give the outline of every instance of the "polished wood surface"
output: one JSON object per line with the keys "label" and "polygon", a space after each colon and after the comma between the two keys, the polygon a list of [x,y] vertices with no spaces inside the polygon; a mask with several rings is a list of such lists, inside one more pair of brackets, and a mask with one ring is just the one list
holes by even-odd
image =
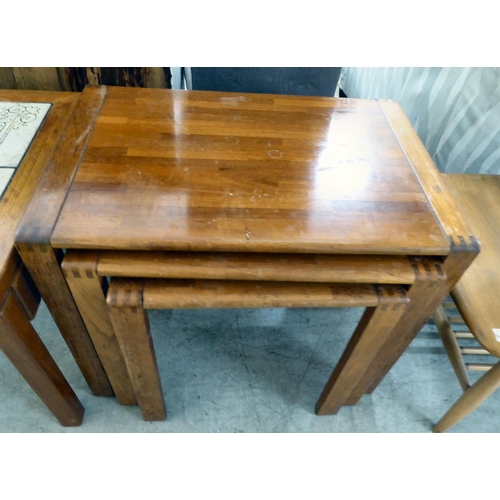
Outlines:
{"label": "polished wood surface", "polygon": [[19,168],[12,180],[8,189],[0,200],[0,296],[6,291],[12,279],[12,273],[16,267],[15,261],[17,257],[14,245],[14,236],[18,225],[38,185],[59,138],[78,99],[78,94],[54,92],[30,92],[15,90],[0,90],[0,101],[23,102],[52,102],[51,108],[25,155]]}
{"label": "polished wood surface", "polygon": [[[248,281],[210,280],[173,280],[151,279],[145,280],[142,301],[144,309],[197,308],[246,308],[279,307],[283,308],[304,307],[364,307],[373,306],[378,303],[377,293],[374,285],[346,285],[315,283],[270,282]],[[109,304],[114,305],[119,299],[110,292],[107,299]],[[122,298],[121,302],[127,304],[126,298]],[[122,291],[127,288],[122,285]]]}
{"label": "polished wood surface", "polygon": [[477,240],[467,219],[462,212],[460,206],[445,182],[445,177],[439,172],[425,147],[400,106],[393,101],[385,100],[377,100],[385,117],[403,150],[423,190],[434,213],[442,228],[444,234],[451,243],[451,252],[467,251],[476,256],[478,250]]}
{"label": "polished wood surface", "polygon": [[[53,138],[52,148],[44,159],[45,174],[39,178],[36,188],[36,193],[26,207],[15,236],[17,249],[21,257],[43,298],[89,386],[95,395],[110,396],[114,394],[104,370],[69,290],[59,265],[62,258],[61,252],[55,252],[50,245],[50,236],[69,187],[79,163],[80,158],[105,95],[105,89],[100,87],[89,87],[86,91],[79,95],[70,114],[66,116],[67,121]],[[34,93],[26,92],[26,100],[30,100]]]}
{"label": "polished wood surface", "polygon": [[500,290],[500,176],[488,175],[451,174],[442,176],[445,182],[458,201],[463,213],[475,234],[479,235],[481,246],[481,252],[453,289],[452,294],[461,315],[480,344],[493,355],[500,357],[500,343],[494,335],[492,328],[500,328],[500,309],[498,305],[498,294]]}
{"label": "polished wood surface", "polygon": [[45,161],[47,166],[45,175],[38,183],[36,195],[28,206],[23,216],[22,222],[16,236],[16,245],[21,246],[23,242],[30,244],[36,243],[49,244],[51,234],[73,178],[79,166],[81,158],[93,129],[95,121],[103,104],[106,94],[106,87],[86,87],[84,92],[80,94],[70,117],[64,127],[59,133],[58,141],[50,156]]}
{"label": "polished wood surface", "polygon": [[110,87],[51,239],[53,247],[153,250],[400,254],[448,255],[449,244],[407,159],[377,102],[362,100],[148,89],[133,89]]}
{"label": "polished wood surface", "polygon": [[289,254],[223,253],[197,252],[115,252],[109,251],[100,253],[96,271],[100,276],[160,278],[251,280],[339,283],[357,283],[412,284],[415,278],[409,258],[397,256],[361,256]]}

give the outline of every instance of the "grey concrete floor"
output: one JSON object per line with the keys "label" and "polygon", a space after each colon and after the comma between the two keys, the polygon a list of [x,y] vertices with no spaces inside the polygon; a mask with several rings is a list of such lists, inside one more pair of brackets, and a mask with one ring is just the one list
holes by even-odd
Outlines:
{"label": "grey concrete floor", "polygon": [[[165,422],[143,422],[138,407],[121,407],[114,398],[93,397],[43,303],[34,322],[35,327],[86,409],[83,425],[76,428],[62,428],[4,356],[0,354],[0,432],[41,432],[94,433],[98,432],[167,433],[234,432],[288,433],[430,433],[431,428],[462,393],[434,326],[427,324],[374,393],[363,397],[358,406],[341,408],[337,415],[319,417],[314,414],[315,402],[363,312],[359,309],[295,309],[150,311],[150,318],[168,414]],[[448,432],[500,432],[500,394],[493,394],[482,406]],[[471,373],[471,379],[476,380],[481,374]]]}

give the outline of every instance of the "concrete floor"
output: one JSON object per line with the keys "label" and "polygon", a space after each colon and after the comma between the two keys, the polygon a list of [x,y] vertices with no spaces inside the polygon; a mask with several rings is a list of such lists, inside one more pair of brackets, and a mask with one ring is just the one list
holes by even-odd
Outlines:
{"label": "concrete floor", "polygon": [[[462,393],[434,326],[426,326],[373,394],[362,398],[358,406],[342,408],[336,416],[317,417],[314,413],[315,402],[363,311],[358,309],[185,310],[150,312],[150,320],[167,406],[168,420],[163,422],[143,422],[138,407],[122,407],[112,398],[93,397],[43,303],[33,323],[86,409],[83,425],[76,428],[62,428],[4,356],[0,354],[0,432],[84,432],[197,433],[201,432],[318,433],[430,433],[432,426]],[[500,394],[493,395],[478,409],[448,432],[500,432]],[[471,373],[471,380],[479,379],[480,373]]]}

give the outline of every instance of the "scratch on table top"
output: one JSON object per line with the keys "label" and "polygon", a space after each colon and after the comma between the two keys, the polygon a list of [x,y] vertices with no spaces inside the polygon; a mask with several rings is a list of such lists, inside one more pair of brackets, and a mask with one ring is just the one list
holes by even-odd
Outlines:
{"label": "scratch on table top", "polygon": [[240,96],[236,97],[221,97],[220,100],[221,104],[225,104],[237,106],[239,103],[243,102],[247,102],[250,100],[249,99],[243,96]]}

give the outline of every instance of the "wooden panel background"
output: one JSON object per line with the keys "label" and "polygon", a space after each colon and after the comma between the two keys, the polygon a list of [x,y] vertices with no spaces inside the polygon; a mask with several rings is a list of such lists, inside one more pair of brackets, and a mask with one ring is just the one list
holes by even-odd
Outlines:
{"label": "wooden panel background", "polygon": [[171,75],[170,68],[132,68],[94,67],[90,68],[78,67],[61,68],[39,67],[26,67],[18,68],[0,67],[0,88],[5,89],[38,90],[69,91],[82,91],[86,84],[92,84],[113,85],[133,87],[166,88],[171,88]]}

